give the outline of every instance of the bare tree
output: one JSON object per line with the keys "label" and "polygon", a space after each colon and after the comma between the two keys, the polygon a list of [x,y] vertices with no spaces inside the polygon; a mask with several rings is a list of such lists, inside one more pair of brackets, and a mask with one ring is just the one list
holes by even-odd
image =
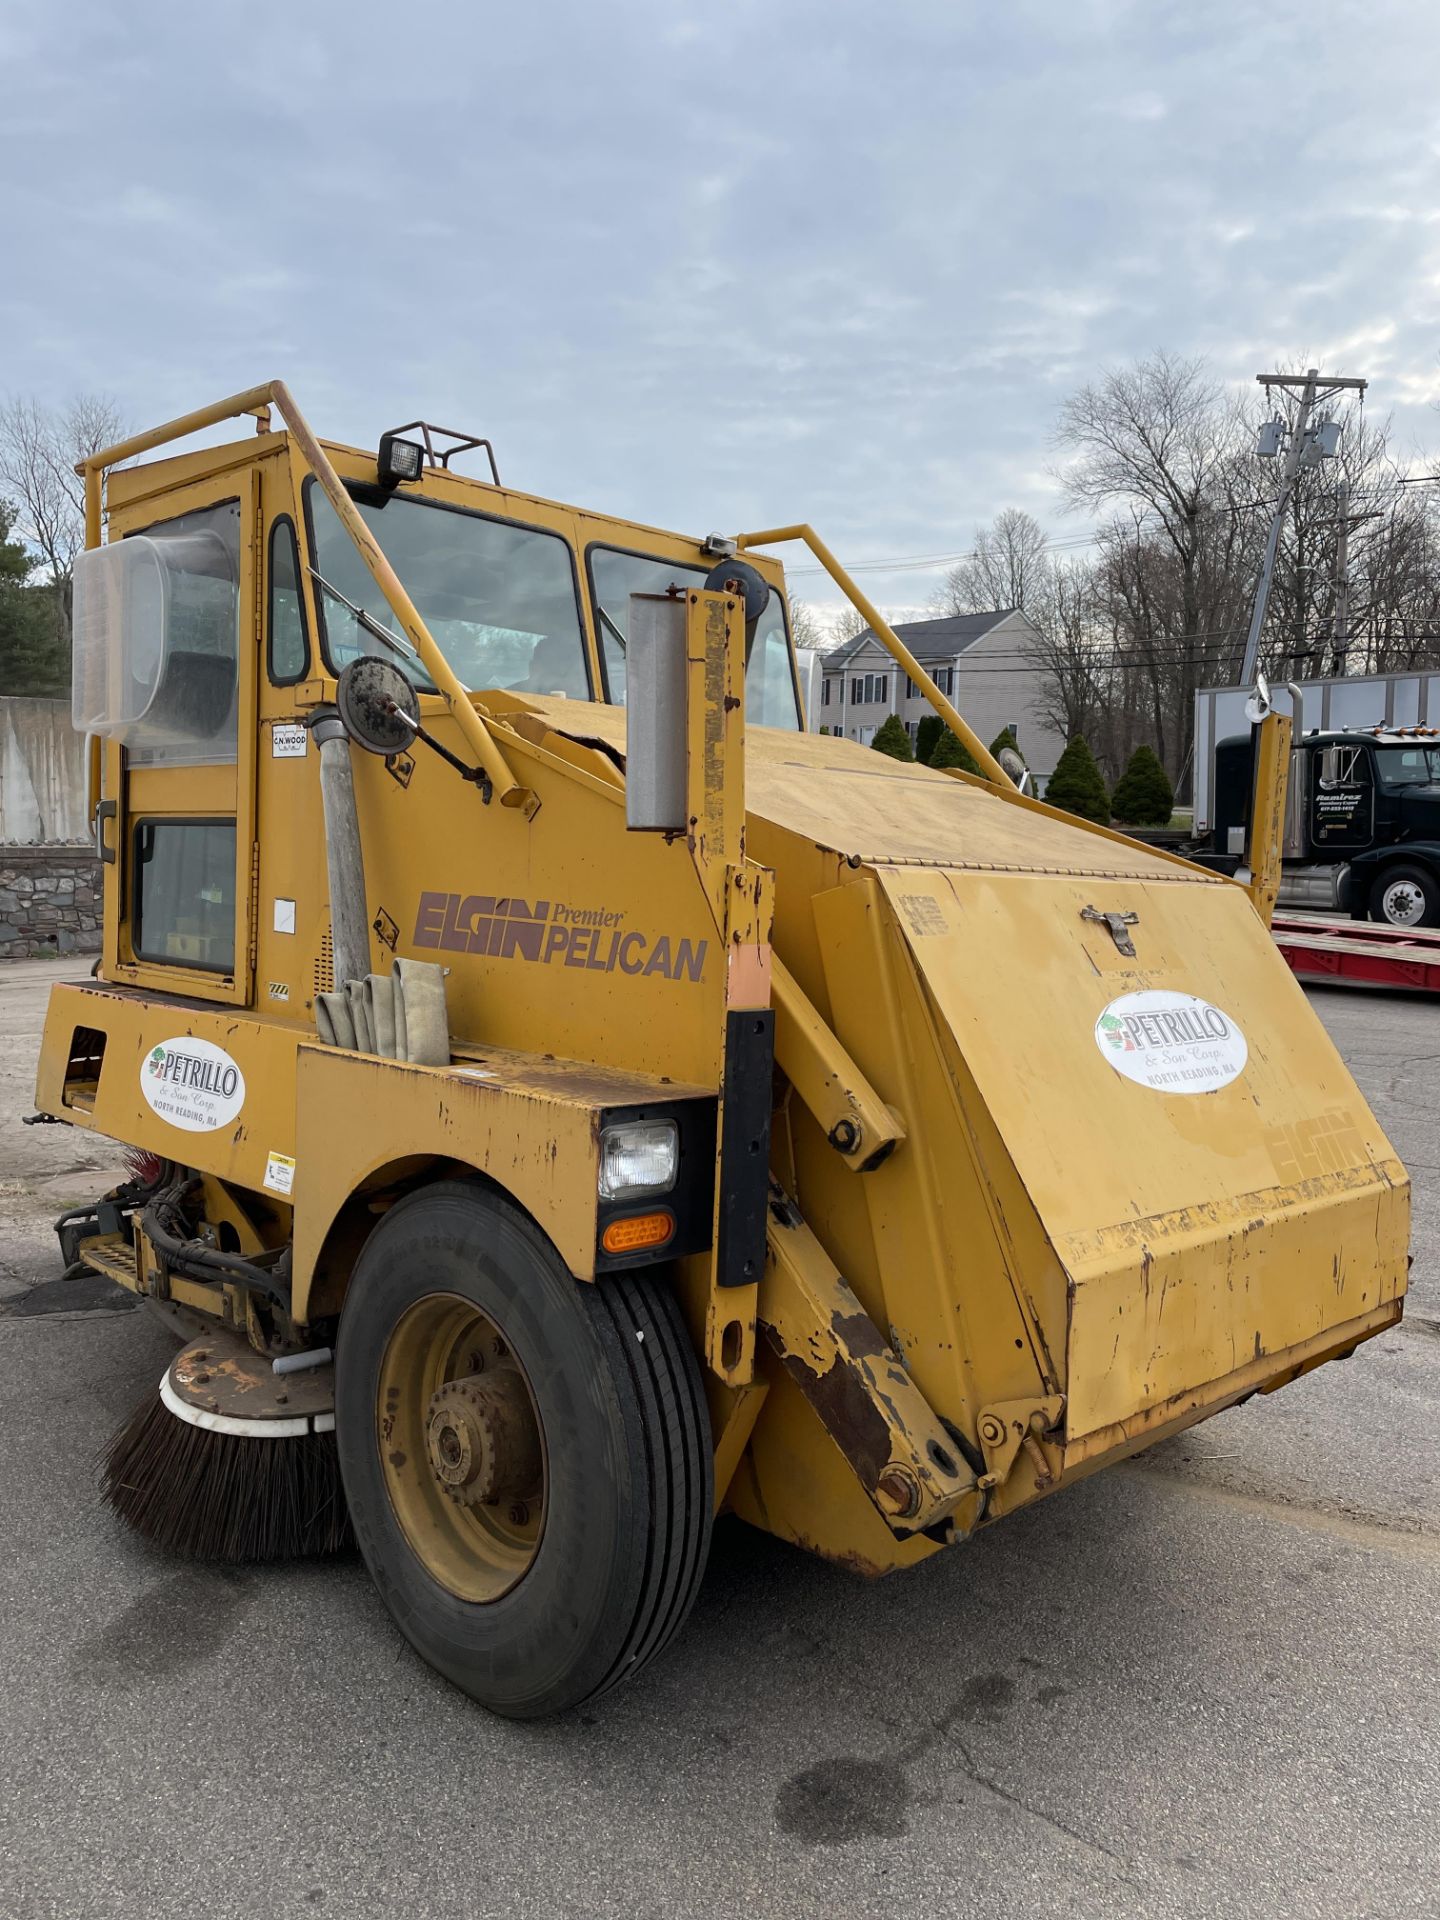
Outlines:
{"label": "bare tree", "polygon": [[1031,515],[1021,509],[1006,508],[989,527],[976,528],[973,552],[948,572],[934,603],[940,614],[960,614],[1014,608],[1034,614],[1047,602],[1052,586],[1052,568],[1045,531]]}
{"label": "bare tree", "polygon": [[1081,558],[1052,565],[1045,607],[1035,621],[1038,637],[1027,646],[1028,659],[1043,674],[1040,709],[1043,720],[1066,740],[1083,733],[1094,746],[1110,697],[1110,651],[1098,626],[1095,579],[1091,565]]}
{"label": "bare tree", "polygon": [[1237,615],[1233,482],[1244,439],[1243,409],[1222,393],[1203,361],[1156,354],[1084,388],[1063,405],[1054,439],[1071,457],[1058,473],[1072,506],[1119,510],[1101,533],[1101,599],[1118,647],[1141,664],[1157,750],[1175,773],[1189,751],[1195,688],[1209,677],[1209,657],[1227,644]]}
{"label": "bare tree", "polygon": [[866,623],[856,608],[846,603],[826,622],[825,643],[828,647],[836,647],[856,638],[866,630]]}
{"label": "bare tree", "polygon": [[787,587],[786,596],[789,625],[794,645],[798,648],[815,649],[824,647],[828,642],[828,636],[820,619],[812,607],[799,599]]}
{"label": "bare tree", "polygon": [[12,497],[18,509],[18,531],[38,553],[54,588],[57,611],[68,632],[71,581],[75,557],[84,542],[84,488],[74,466],[82,459],[121,438],[124,432],[117,403],[104,395],[80,394],[61,410],[49,408],[32,396],[15,396],[0,407],[0,491]]}

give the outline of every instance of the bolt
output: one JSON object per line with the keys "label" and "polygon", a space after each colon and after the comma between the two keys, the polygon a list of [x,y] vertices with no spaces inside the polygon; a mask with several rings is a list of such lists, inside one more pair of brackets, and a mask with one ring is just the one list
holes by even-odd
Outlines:
{"label": "bolt", "polygon": [[910,1474],[900,1465],[891,1465],[881,1474],[876,1489],[877,1498],[883,1509],[898,1518],[909,1518],[918,1510],[920,1503],[920,1488]]}
{"label": "bolt", "polygon": [[514,1502],[509,1509],[509,1520],[513,1525],[520,1526],[525,1525],[529,1518],[529,1508],[524,1502]]}
{"label": "bolt", "polygon": [[211,1378],[210,1372],[206,1370],[200,1370],[193,1375],[193,1380],[195,1384],[203,1384],[208,1383]]}
{"label": "bolt", "polygon": [[831,1144],[841,1153],[849,1154],[855,1151],[860,1141],[860,1130],[853,1120],[843,1117],[834,1124],[828,1137]]}
{"label": "bolt", "polygon": [[997,1445],[1004,1437],[1004,1428],[999,1419],[993,1416],[988,1416],[981,1423],[981,1439],[990,1445]]}
{"label": "bolt", "polygon": [[492,1352],[496,1358],[504,1358],[507,1352],[507,1349],[504,1341],[498,1337],[491,1342]]}

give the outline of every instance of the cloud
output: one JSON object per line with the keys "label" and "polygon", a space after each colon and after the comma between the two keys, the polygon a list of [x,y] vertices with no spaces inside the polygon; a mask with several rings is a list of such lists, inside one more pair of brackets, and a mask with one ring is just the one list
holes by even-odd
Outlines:
{"label": "cloud", "polygon": [[[44,10],[32,1],[0,33],[11,104],[0,138],[8,180],[7,258],[24,266],[0,292],[7,386],[60,399],[77,384],[113,390],[134,422],[160,419],[275,370],[286,374],[320,430],[356,443],[418,413],[495,438],[506,479],[536,491],[691,530],[812,519],[845,558],[956,552],[1005,505],[1027,506],[1063,538],[1084,530],[1057,514],[1048,440],[1059,400],[1101,369],[1158,348],[1205,354],[1237,385],[1305,340],[1373,378],[1370,402],[1417,440],[1434,440],[1440,169],[1430,12],[1405,0],[1336,0],[1385,60],[1356,59],[1353,34],[1314,35],[1310,0],[1183,9],[1112,0],[876,9],[870,0],[733,0],[721,21],[667,1],[424,10],[423,25],[372,0],[256,1],[243,13],[138,0],[121,15],[94,0]],[[922,601],[930,582],[866,575],[881,600]]]}

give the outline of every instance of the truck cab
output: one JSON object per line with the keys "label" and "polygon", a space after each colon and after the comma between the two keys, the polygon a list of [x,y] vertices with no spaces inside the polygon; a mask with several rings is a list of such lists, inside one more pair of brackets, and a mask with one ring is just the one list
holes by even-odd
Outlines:
{"label": "truck cab", "polygon": [[[1280,904],[1343,913],[1400,927],[1440,926],[1440,728],[1418,727],[1310,731],[1292,749],[1287,791]],[[1202,863],[1232,873],[1242,861],[1250,807],[1252,744],[1248,734],[1221,741],[1216,748],[1215,829]]]}

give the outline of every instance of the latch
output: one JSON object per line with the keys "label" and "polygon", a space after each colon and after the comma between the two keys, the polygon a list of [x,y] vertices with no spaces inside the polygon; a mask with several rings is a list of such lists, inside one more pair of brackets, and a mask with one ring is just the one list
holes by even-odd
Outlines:
{"label": "latch", "polygon": [[1027,1453],[1034,1469],[1037,1487],[1044,1491],[1054,1484],[1057,1475],[1041,1444],[1042,1438],[1053,1434],[1059,1427],[1066,1405],[1064,1396],[1056,1395],[994,1404],[980,1412],[978,1431],[987,1470],[978,1485],[987,1490],[1005,1483],[1022,1449]]}
{"label": "latch", "polygon": [[1120,954],[1126,957],[1136,957],[1136,949],[1127,928],[1137,924],[1139,915],[1135,911],[1117,912],[1103,912],[1088,904],[1081,912],[1082,919],[1106,926],[1111,935]]}

